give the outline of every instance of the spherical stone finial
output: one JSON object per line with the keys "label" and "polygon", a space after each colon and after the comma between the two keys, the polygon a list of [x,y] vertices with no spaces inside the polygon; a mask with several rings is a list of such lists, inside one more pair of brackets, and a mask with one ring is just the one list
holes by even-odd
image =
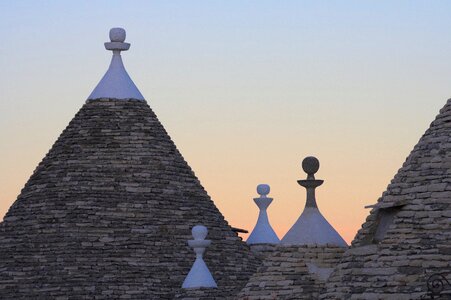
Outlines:
{"label": "spherical stone finial", "polygon": [[312,156],[307,156],[302,162],[302,167],[305,173],[309,174],[307,175],[312,175],[316,173],[319,169],[320,164],[318,159],[317,158]]}
{"label": "spherical stone finial", "polygon": [[203,240],[206,238],[208,231],[208,230],[205,226],[201,225],[197,225],[192,228],[192,235],[195,240]]}
{"label": "spherical stone finial", "polygon": [[109,35],[111,42],[124,42],[126,37],[126,31],[122,28],[111,28],[109,32]]}
{"label": "spherical stone finial", "polygon": [[257,187],[257,192],[260,196],[265,197],[269,194],[270,190],[270,186],[267,184],[259,184]]}

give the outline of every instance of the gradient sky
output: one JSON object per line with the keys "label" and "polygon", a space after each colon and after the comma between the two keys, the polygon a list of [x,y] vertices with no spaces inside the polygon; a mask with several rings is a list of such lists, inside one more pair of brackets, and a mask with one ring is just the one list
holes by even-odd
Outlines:
{"label": "gradient sky", "polygon": [[269,209],[270,221],[281,238],[301,214],[305,201],[305,191],[295,181],[306,177],[299,165],[304,156],[316,155],[322,166],[315,177],[326,180],[316,193],[321,212],[349,243],[369,212],[363,205],[374,204],[409,153],[451,94],[451,1],[142,1],[0,1],[0,206],[0,219],[6,213],[39,162],[81,106],[107,69],[111,54],[104,50],[103,42],[107,41],[110,27],[125,27],[132,48],[122,56],[127,70],[218,207],[232,226],[252,230],[259,212],[252,200],[257,183],[270,183],[273,202]]}

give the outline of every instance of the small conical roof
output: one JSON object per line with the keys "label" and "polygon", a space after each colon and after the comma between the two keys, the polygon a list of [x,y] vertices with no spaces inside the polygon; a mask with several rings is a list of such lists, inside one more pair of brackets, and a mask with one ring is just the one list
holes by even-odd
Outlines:
{"label": "small conical roof", "polygon": [[62,133],[35,171],[6,215],[0,227],[0,299],[53,299],[62,298],[85,299],[89,298],[116,299],[127,297],[135,299],[172,299],[179,290],[190,269],[195,255],[186,242],[190,237],[190,228],[201,223],[209,228],[209,238],[213,242],[204,258],[219,287],[217,293],[237,293],[255,270],[258,262],[248,248],[227,223],[206,192],[147,103],[139,98],[133,99],[104,98],[87,101]]}
{"label": "small conical roof", "polygon": [[342,299],[351,294],[357,299],[375,298],[380,299],[420,299],[426,295],[427,281],[430,275],[436,273],[451,274],[451,103],[451,98],[443,108],[414,148],[369,215],[354,240],[350,249],[346,251],[342,260],[335,270],[330,279],[323,299]]}
{"label": "small conical roof", "polygon": [[323,180],[316,180],[314,174],[319,170],[319,161],[314,157],[308,157],[303,160],[302,165],[303,169],[308,175],[307,180],[299,180],[298,183],[307,189],[307,198],[306,205],[303,212],[295,223],[286,234],[281,241],[282,244],[303,245],[331,245],[343,247],[347,247],[347,244],[339,234],[322,215],[318,208],[315,197],[315,189],[323,183]]}

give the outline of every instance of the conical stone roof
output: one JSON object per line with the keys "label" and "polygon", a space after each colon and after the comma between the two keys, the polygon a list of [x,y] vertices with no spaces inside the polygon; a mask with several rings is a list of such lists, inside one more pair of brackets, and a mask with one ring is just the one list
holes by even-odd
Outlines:
{"label": "conical stone roof", "polygon": [[191,228],[198,224],[207,226],[212,243],[204,257],[219,287],[215,294],[220,296],[222,290],[229,295],[239,291],[256,268],[257,260],[224,219],[188,165],[147,103],[141,99],[96,99],[87,101],[66,128],[37,168],[8,212],[0,226],[0,299],[171,299],[178,293],[195,257],[187,242],[191,237]]}
{"label": "conical stone roof", "polygon": [[355,238],[350,249],[346,251],[342,260],[333,273],[327,285],[327,290],[320,299],[419,299],[426,295],[427,280],[431,274],[439,273],[449,277],[451,273],[451,98],[422,137],[373,209]]}

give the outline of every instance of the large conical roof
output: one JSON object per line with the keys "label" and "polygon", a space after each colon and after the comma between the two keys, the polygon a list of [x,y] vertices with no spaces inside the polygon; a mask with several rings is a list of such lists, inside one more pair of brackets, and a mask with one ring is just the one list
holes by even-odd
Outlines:
{"label": "large conical roof", "polygon": [[352,294],[352,299],[418,299],[426,295],[427,281],[431,274],[438,273],[448,276],[451,272],[451,124],[451,98],[422,137],[373,209],[355,238],[350,249],[345,253],[341,262],[333,273],[327,286],[327,291],[321,299],[348,299]]}
{"label": "large conical roof", "polygon": [[198,224],[207,226],[212,243],[205,255],[205,259],[218,285],[218,295],[222,290],[230,294],[238,292],[256,268],[256,261],[248,248],[226,222],[188,165],[147,103],[141,99],[98,99],[87,101],[70,123],[38,166],[0,225],[0,299],[9,299],[115,299],[127,297],[134,299],[172,299],[179,290],[196,256],[186,243],[191,238],[191,228]]}

